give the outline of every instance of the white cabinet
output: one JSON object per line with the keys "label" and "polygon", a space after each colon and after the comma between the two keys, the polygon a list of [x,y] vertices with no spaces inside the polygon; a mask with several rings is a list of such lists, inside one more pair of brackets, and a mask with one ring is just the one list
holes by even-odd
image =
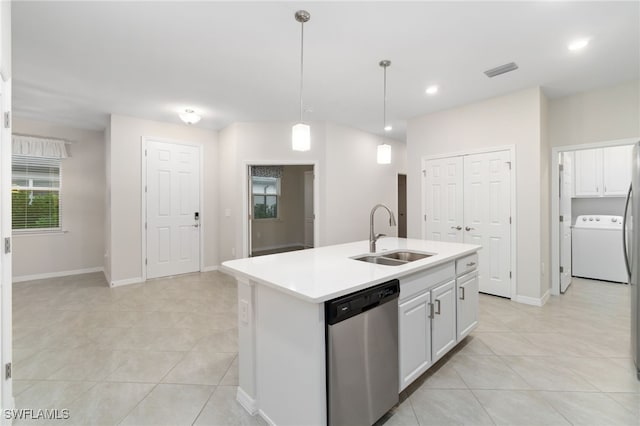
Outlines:
{"label": "white cabinet", "polygon": [[631,180],[631,155],[632,145],[621,146],[575,151],[575,197],[625,196]]}
{"label": "white cabinet", "polygon": [[[399,387],[401,391],[422,374],[436,361],[454,347],[459,340],[460,333],[458,323],[460,317],[469,322],[476,321],[465,326],[467,335],[477,324],[478,306],[478,276],[474,268],[477,261],[477,254],[473,254],[460,259],[461,262],[451,262],[400,279],[399,320],[399,362],[400,380]],[[463,281],[456,281],[456,263],[459,271],[468,264],[473,264],[471,272],[463,276]],[[465,303],[459,304],[459,289],[458,284],[463,285],[465,295]],[[467,282],[465,278],[474,275],[473,283]]]}
{"label": "white cabinet", "polygon": [[591,149],[587,150],[576,151],[575,156],[575,193],[576,197],[581,197],[600,196],[602,188],[602,149]]}
{"label": "white cabinet", "polygon": [[456,312],[455,279],[448,282],[433,289],[431,292],[433,302],[432,327],[432,358],[434,362],[436,361],[449,351],[456,343]]}
{"label": "white cabinet", "polygon": [[603,196],[626,196],[631,180],[632,158],[632,145],[621,146],[606,148],[603,149]]}
{"label": "white cabinet", "polygon": [[431,323],[429,315],[430,311],[431,295],[429,291],[406,302],[399,305],[399,332],[400,388],[401,390],[422,374],[431,364]]}
{"label": "white cabinet", "polygon": [[456,282],[457,292],[457,336],[458,342],[465,337],[477,326],[478,322],[479,304],[478,281],[478,272],[475,271],[457,278]]}

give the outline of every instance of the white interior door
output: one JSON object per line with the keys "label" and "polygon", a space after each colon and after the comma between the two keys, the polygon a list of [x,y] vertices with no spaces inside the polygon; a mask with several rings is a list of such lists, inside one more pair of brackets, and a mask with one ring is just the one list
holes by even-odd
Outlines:
{"label": "white interior door", "polygon": [[463,226],[463,157],[459,156],[440,159],[428,160],[424,162],[425,202],[426,226],[424,239],[454,242],[463,242],[464,235]]}
{"label": "white interior door", "polygon": [[479,288],[480,292],[506,297],[511,297],[510,263],[511,265],[510,202],[510,151],[499,151],[495,152],[464,156],[464,243],[481,244],[483,248],[479,252]]}
{"label": "white interior door", "polygon": [[572,221],[571,203],[573,192],[573,152],[561,153],[561,170],[559,174],[560,178],[560,212],[561,220],[559,225],[560,229],[560,292],[564,293],[570,284],[572,275],[571,276],[572,253],[571,249],[572,239],[571,227]]}
{"label": "white interior door", "polygon": [[154,141],[147,141],[147,278],[152,278],[200,271],[200,149],[194,146]]}
{"label": "white interior door", "polygon": [[315,218],[314,211],[314,171],[306,171],[304,174],[304,213],[305,217],[304,240],[304,244],[305,248],[310,248],[314,247],[314,222]]}

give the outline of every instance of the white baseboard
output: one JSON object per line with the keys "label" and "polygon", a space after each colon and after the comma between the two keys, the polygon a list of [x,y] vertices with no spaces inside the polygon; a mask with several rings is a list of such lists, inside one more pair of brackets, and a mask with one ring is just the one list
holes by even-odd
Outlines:
{"label": "white baseboard", "polygon": [[525,296],[517,296],[514,300],[516,302],[539,307],[543,306],[548,300],[550,296],[550,292],[548,289],[541,298],[537,298]]}
{"label": "white baseboard", "polygon": [[111,287],[115,287],[127,285],[140,283],[144,282],[143,278],[141,277],[134,277],[136,278],[125,279],[123,280],[111,281],[110,284]]}
{"label": "white baseboard", "polygon": [[54,272],[39,274],[18,276],[13,278],[11,282],[16,283],[34,280],[53,278],[90,273],[101,272],[105,271],[103,267],[96,267],[92,268]]}
{"label": "white baseboard", "polygon": [[271,426],[276,426],[276,423],[272,421],[268,415],[261,410],[259,410],[258,413],[267,424]]}
{"label": "white baseboard", "polygon": [[219,266],[208,266],[203,268],[202,267],[201,272],[219,271]]}
{"label": "white baseboard", "polygon": [[237,389],[236,400],[249,414],[254,415],[257,413],[257,401],[247,394],[242,388],[238,387]]}

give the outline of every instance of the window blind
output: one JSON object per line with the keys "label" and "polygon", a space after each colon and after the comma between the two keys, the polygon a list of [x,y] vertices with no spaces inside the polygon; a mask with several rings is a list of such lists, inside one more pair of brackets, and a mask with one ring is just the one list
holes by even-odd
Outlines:
{"label": "window blind", "polygon": [[36,157],[20,155],[12,155],[12,229],[17,230],[61,230],[60,211],[61,201],[60,197],[61,181],[61,160],[57,158]]}

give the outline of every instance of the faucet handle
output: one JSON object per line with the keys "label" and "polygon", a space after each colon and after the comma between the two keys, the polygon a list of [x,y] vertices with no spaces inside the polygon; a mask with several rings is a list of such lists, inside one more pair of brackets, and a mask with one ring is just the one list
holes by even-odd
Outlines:
{"label": "faucet handle", "polygon": [[376,234],[375,239],[376,240],[380,238],[380,237],[387,236],[386,234],[380,233],[381,234]]}

